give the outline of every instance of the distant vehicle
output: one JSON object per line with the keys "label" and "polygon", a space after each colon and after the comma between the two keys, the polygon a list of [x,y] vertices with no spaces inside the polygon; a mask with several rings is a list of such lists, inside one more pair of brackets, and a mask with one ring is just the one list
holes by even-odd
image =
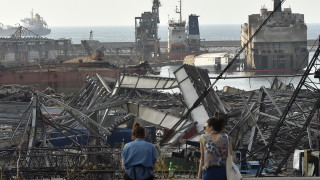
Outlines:
{"label": "distant vehicle", "polygon": [[[43,36],[47,35],[51,33],[51,29],[49,29],[47,24],[39,14],[37,12],[34,16],[33,11],[31,11],[31,18],[25,18],[21,20],[22,24],[21,26],[24,28],[28,29],[30,31],[24,31],[22,35],[25,36],[34,36],[36,35]],[[18,26],[2,25],[4,24],[0,23],[0,36],[10,36],[14,34],[19,28]]]}

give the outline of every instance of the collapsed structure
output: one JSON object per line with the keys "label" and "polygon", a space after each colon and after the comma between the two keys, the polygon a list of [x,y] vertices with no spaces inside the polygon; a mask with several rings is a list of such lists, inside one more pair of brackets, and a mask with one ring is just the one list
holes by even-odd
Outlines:
{"label": "collapsed structure", "polygon": [[[320,71],[319,66],[320,43],[296,88],[291,84],[285,84],[275,79],[270,87],[263,86],[259,89],[252,91],[246,91],[228,87],[221,91],[211,87],[211,82],[206,70],[200,69],[186,65],[182,66],[175,71],[175,78],[163,78],[121,74],[115,80],[97,74],[87,78],[82,88],[70,99],[52,96],[47,93],[31,90],[9,95],[2,100],[17,99],[16,95],[27,96],[26,103],[18,107],[15,117],[4,117],[13,120],[9,121],[5,119],[2,127],[3,135],[1,141],[3,148],[0,154],[4,176],[11,178],[23,178],[27,179],[59,177],[97,179],[114,179],[119,177],[120,161],[120,146],[112,148],[108,141],[117,128],[130,126],[135,119],[141,121],[146,125],[153,125],[159,133],[156,141],[160,156],[156,167],[159,171],[158,176],[165,177],[163,170],[166,170],[164,154],[169,151],[177,151],[175,147],[183,145],[183,150],[178,152],[186,159],[192,158],[197,159],[194,153],[189,153],[188,147],[194,146],[193,151],[197,151],[197,142],[190,143],[190,140],[197,141],[206,120],[217,113],[223,114],[229,119],[226,131],[230,136],[235,149],[245,149],[244,154],[237,156],[241,168],[246,168],[247,160],[258,160],[259,170],[255,169],[258,176],[264,173],[273,173],[277,175],[283,172],[289,172],[290,166],[284,167],[291,160],[291,155],[295,149],[319,149],[318,144],[319,123],[317,113],[320,105],[319,86]],[[162,90],[171,90],[179,88],[179,93],[167,93]],[[304,162],[299,161],[300,165],[304,163],[310,163],[309,159],[305,156]],[[297,170],[308,172],[314,169],[309,168]],[[117,144],[124,144],[124,140],[120,137]],[[21,114],[21,108],[27,109]],[[315,76],[310,72],[315,69]],[[5,94],[11,90],[4,89]],[[5,101],[3,107],[9,104]],[[197,170],[187,169],[191,172]]]}
{"label": "collapsed structure", "polygon": [[[313,149],[317,147],[318,119],[316,112],[319,108],[319,86],[308,76],[314,76],[309,73],[319,62],[320,44],[312,60],[297,86],[287,85],[275,79],[269,88],[262,86],[259,90],[249,91],[238,90],[231,87],[225,87],[223,91],[210,89],[207,95],[202,96],[211,83],[206,70],[200,69],[193,66],[184,65],[175,71],[175,78],[163,78],[120,74],[116,80],[97,75],[89,77],[83,87],[71,98],[67,99],[36,91],[24,91],[21,95],[29,93],[30,101],[19,107],[19,111],[25,106],[25,111],[13,120],[9,121],[3,120],[2,131],[6,132],[0,141],[3,147],[1,153],[2,165],[5,176],[10,177],[38,178],[59,177],[114,178],[118,177],[117,171],[120,167],[120,154],[119,147],[112,147],[106,139],[110,138],[118,127],[129,127],[134,121],[139,120],[145,125],[153,125],[158,133],[156,141],[159,153],[159,160],[156,166],[160,173],[156,176],[165,177],[161,172],[167,167],[165,161],[165,154],[169,152],[176,152],[175,147],[185,147],[181,156],[187,159],[191,158],[198,159],[190,150],[197,152],[197,143],[189,143],[198,140],[199,135],[203,132],[203,125],[208,118],[216,113],[224,114],[228,119],[227,131],[232,138],[235,152],[239,149],[246,149],[238,158],[241,168],[245,168],[247,161],[252,160],[259,160],[261,172],[274,173],[278,174],[284,171],[288,171],[291,167],[283,168],[291,160],[290,156],[295,149]],[[162,90],[171,90],[179,88],[179,93],[167,93]],[[200,97],[204,98],[199,106],[193,107]],[[121,135],[117,140],[119,144],[125,143]],[[320,77],[320,72],[316,71],[315,79]],[[6,101],[16,96],[7,96]],[[191,173],[197,170],[186,169]],[[190,110],[190,116],[184,116]]]}

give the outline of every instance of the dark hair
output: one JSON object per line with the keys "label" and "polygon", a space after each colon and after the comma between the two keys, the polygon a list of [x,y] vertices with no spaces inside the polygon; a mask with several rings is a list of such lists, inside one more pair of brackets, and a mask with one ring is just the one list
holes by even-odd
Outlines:
{"label": "dark hair", "polygon": [[144,139],[145,137],[145,130],[144,128],[140,126],[140,124],[136,122],[137,123],[134,123],[132,132],[132,136],[134,136],[136,138],[140,138]]}
{"label": "dark hair", "polygon": [[226,125],[226,120],[224,116],[222,115],[217,114],[217,115],[214,116],[209,118],[207,121],[209,127],[211,126],[213,127],[215,131],[219,132],[223,131]]}

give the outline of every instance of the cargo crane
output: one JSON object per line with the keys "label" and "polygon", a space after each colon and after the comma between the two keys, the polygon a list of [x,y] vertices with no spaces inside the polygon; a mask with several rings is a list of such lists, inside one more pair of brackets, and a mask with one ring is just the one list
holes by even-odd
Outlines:
{"label": "cargo crane", "polygon": [[87,41],[88,40],[81,40],[82,45],[84,46],[85,50],[90,57],[93,53],[93,50],[92,49],[89,45]]}
{"label": "cargo crane", "polygon": [[37,38],[41,37],[41,36],[30,30],[29,29],[22,26],[19,26],[15,32],[15,33],[10,36],[13,38],[21,38],[23,36],[30,36],[37,37]]}
{"label": "cargo crane", "polygon": [[160,54],[160,44],[158,36],[158,23],[160,23],[159,14],[159,8],[161,5],[159,0],[153,0],[152,12],[145,12],[141,14],[141,17],[135,17],[135,49],[136,53],[141,61],[147,61],[153,59],[157,59],[157,58]]}
{"label": "cargo crane", "polygon": [[[88,45],[88,41],[86,40],[81,40],[82,45],[84,46],[85,50],[90,57],[94,60],[101,60],[105,57],[104,56],[103,48],[101,48],[97,50],[93,51],[89,44]],[[91,33],[89,34],[92,34],[92,30]]]}

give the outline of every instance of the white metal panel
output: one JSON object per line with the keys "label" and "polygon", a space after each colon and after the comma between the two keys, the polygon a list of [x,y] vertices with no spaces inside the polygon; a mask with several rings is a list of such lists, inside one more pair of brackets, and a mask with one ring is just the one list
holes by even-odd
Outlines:
{"label": "white metal panel", "polygon": [[135,87],[142,88],[154,88],[156,87],[158,82],[160,81],[158,80],[152,79],[140,77],[137,81],[138,81],[137,84],[137,86]]}
{"label": "white metal panel", "polygon": [[138,108],[140,108],[134,104],[128,103],[124,105],[128,106],[127,107],[127,109],[126,109],[128,112],[137,116],[139,116]]}
{"label": "white metal panel", "polygon": [[142,106],[137,105],[139,104],[128,103],[121,106],[124,109],[129,113],[133,114],[133,115],[142,119],[146,121],[165,128],[171,129],[180,119],[181,118],[177,117],[164,113],[166,112],[159,111],[148,107]]}
{"label": "white metal panel", "polygon": [[200,105],[191,112],[192,119],[198,122],[197,127],[198,132],[202,131],[204,126],[206,122],[209,118],[209,117],[203,105]]}
{"label": "white metal panel", "polygon": [[[191,108],[194,103],[199,97],[191,81],[188,77],[186,72],[184,68],[181,68],[175,72],[175,75],[180,87],[180,90],[184,98],[186,104],[188,108]],[[200,132],[202,130],[205,123],[208,119],[209,117],[203,105],[200,105],[194,109],[191,113],[191,116],[193,120],[198,122],[197,127],[198,132]]]}
{"label": "white metal panel", "polygon": [[169,89],[173,88],[178,85],[175,79],[171,78],[159,78],[155,77],[139,76],[129,75],[121,74],[119,77],[118,81],[116,84],[116,88],[120,87],[121,88],[128,88],[147,89]]}
{"label": "white metal panel", "polygon": [[190,108],[198,98],[197,92],[196,91],[193,87],[193,85],[190,80],[186,72],[185,73],[185,69],[181,68],[181,69],[175,72],[175,75],[180,87],[180,90],[183,95],[185,102],[188,108]]}
{"label": "white metal panel", "polygon": [[160,125],[164,127],[165,126],[171,129],[180,119],[181,118],[170,115],[167,115],[163,121]]}
{"label": "white metal panel", "polygon": [[[158,88],[164,88],[169,86],[168,81],[161,80],[157,82],[159,83],[157,84],[156,85],[155,87]],[[169,83],[170,83],[170,82],[169,81]],[[172,83],[172,82],[171,81],[171,83]]]}
{"label": "white metal panel", "polygon": [[176,133],[173,137],[172,137],[168,143],[169,144],[175,144],[173,143],[177,142],[177,140],[184,134],[181,132]]}
{"label": "white metal panel", "polygon": [[154,123],[152,124],[160,125],[161,122],[165,116],[165,113],[152,109],[146,107],[140,106],[139,107],[139,118],[146,120],[149,122]]}
{"label": "white metal panel", "polygon": [[[130,76],[122,75],[120,76],[124,78],[123,79],[120,85],[120,87],[131,88],[135,88],[136,84],[137,84],[138,78]],[[121,77],[120,79],[122,79]]]}

